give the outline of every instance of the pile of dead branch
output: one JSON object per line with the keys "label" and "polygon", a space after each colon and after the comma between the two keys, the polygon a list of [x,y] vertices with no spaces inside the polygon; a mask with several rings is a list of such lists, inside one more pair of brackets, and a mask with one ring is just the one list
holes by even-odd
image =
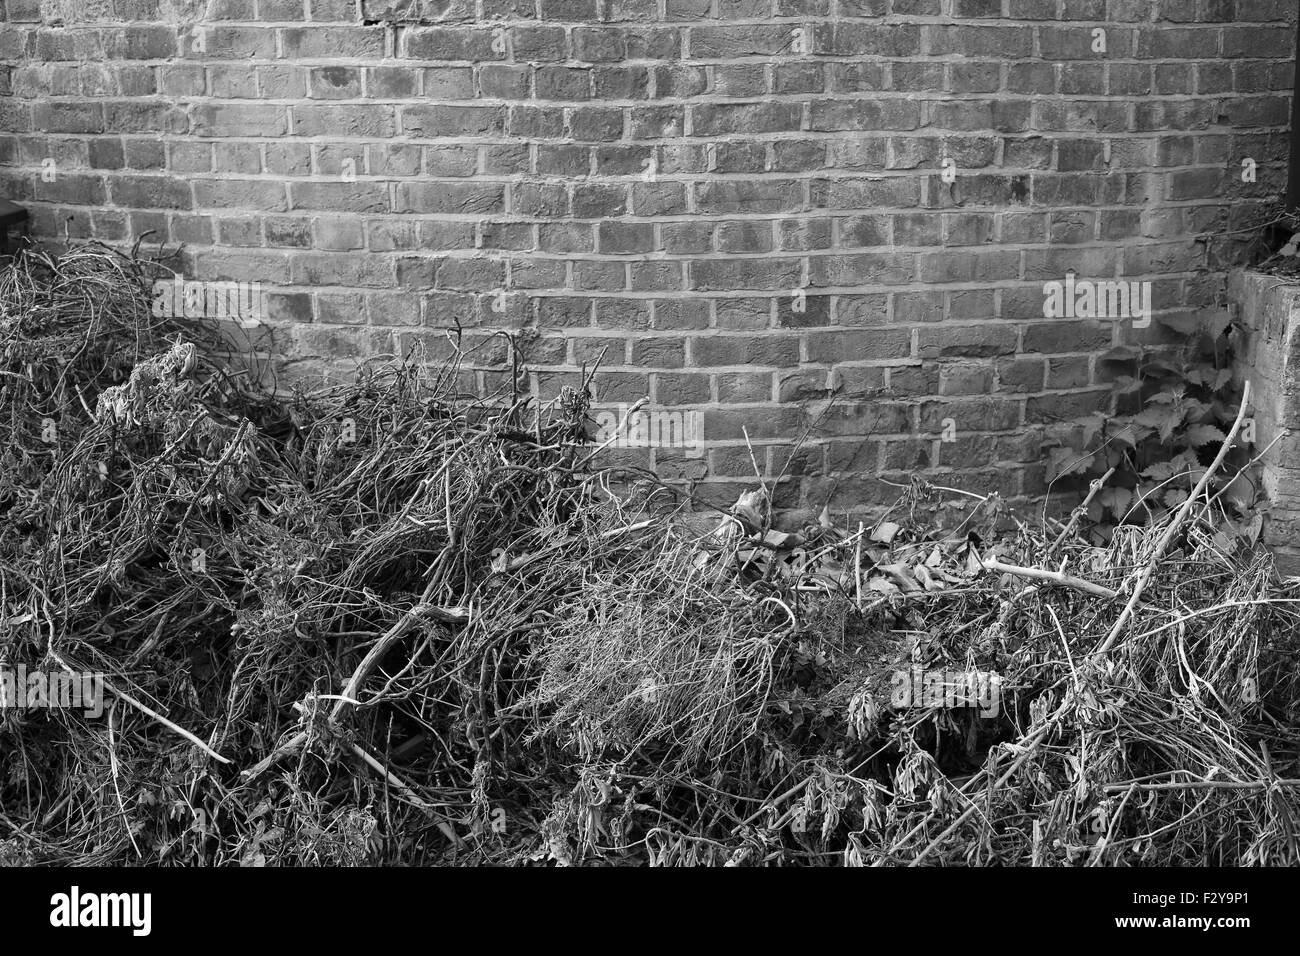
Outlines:
{"label": "pile of dead branch", "polygon": [[778,532],[761,487],[703,533],[682,518],[679,491],[601,470],[583,380],[543,407],[515,386],[486,399],[460,393],[459,363],[430,367],[415,354],[364,367],[347,383],[273,393],[223,348],[221,330],[149,315],[151,263],[86,246],[61,255],[28,254],[0,277],[0,668],[103,675],[105,712],[36,706],[0,708],[0,862],[290,865],[323,863],[802,864],[1295,864],[1300,715],[1294,587],[1286,587],[1205,489],[1213,468],[1187,477],[1187,502],[1159,526],[1118,530],[1104,548],[1087,543],[1077,522],[1020,521],[1002,503],[913,483],[889,515]]}

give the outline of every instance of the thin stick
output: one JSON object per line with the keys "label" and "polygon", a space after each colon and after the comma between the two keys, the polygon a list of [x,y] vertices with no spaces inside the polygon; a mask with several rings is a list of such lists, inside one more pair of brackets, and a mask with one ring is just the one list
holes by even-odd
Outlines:
{"label": "thin stick", "polygon": [[[345,688],[337,698],[329,717],[330,722],[336,721],[346,708],[356,704],[359,687],[379,660],[392,644],[411,630],[419,620],[427,616],[449,623],[462,623],[467,619],[451,610],[426,603],[431,595],[436,591],[440,580],[438,575],[429,582],[421,599],[381,636],[354,671]],[[252,778],[258,776],[285,756],[298,750],[307,740],[307,732],[298,732],[252,768],[243,772],[245,777]]]}
{"label": "thin stick", "polygon": [[[1136,607],[1156,565],[1167,549],[1178,530],[1185,521],[1192,507],[1214,473],[1221,465],[1242,425],[1249,402],[1250,386],[1248,380],[1244,383],[1242,399],[1237,417],[1217,456],[1200,480],[1160,539],[1151,558],[1143,569],[1126,606],[1107,637],[1093,654],[1097,656],[1105,654],[1123,629]],[[1071,697],[1067,695],[1055,712],[1037,731],[1021,740],[1016,746],[1022,751],[1005,773],[993,784],[994,789],[1002,787],[1027,760],[1038,744],[1053,729],[1064,714]],[[949,835],[957,830],[977,809],[973,803],[935,838],[909,863],[915,867]],[[908,839],[922,828],[925,821],[920,821],[903,839]],[[982,772],[971,780],[980,778]]]}
{"label": "thin stick", "polygon": [[1182,615],[1170,622],[1156,627],[1137,636],[1137,640],[1143,640],[1195,618],[1208,614],[1229,609],[1235,607],[1241,607],[1276,604],[1300,603],[1300,599],[1294,598],[1263,598],[1240,601],[1229,601],[1209,607],[1195,610]]}
{"label": "thin stick", "polygon": [[615,441],[635,414],[650,401],[648,397],[643,397],[636,402],[606,441],[574,466],[579,469],[584,466],[602,451]]}
{"label": "thin stick", "polygon": [[[435,808],[418,795],[411,786],[382,764],[379,760],[355,743],[348,743],[352,752],[379,773],[411,803],[435,818],[436,825],[446,838],[459,848],[464,845],[459,836],[446,820],[445,816],[437,812]],[[301,702],[295,702],[293,708],[301,713],[306,713]]]}
{"label": "thin stick", "polygon": [[862,585],[861,564],[862,542],[864,531],[864,524],[860,520],[855,548],[854,571],[856,594],[856,606],[860,614],[862,608]]}
{"label": "thin stick", "polygon": [[109,709],[107,717],[108,733],[108,750],[110,758],[110,768],[113,786],[118,802],[124,828],[133,847],[138,857],[142,857],[139,847],[135,840],[131,827],[131,823],[122,798],[118,781],[119,773],[119,764],[117,759],[113,725],[113,720],[115,709],[115,705]]}
{"label": "thin stick", "polygon": [[[1025,749],[1011,765],[992,785],[990,789],[999,789],[1007,783],[1034,751],[1032,750],[1054,726],[1061,712],[1059,709],[1039,730],[1023,739],[1016,745]],[[976,812],[978,806],[972,801],[967,809],[924,848],[908,865],[916,866],[950,834],[960,826]],[[904,839],[908,838],[921,829],[925,820],[915,826]],[[967,785],[980,778],[980,774],[977,774]]]}
{"label": "thin stick", "polygon": [[744,827],[757,819],[770,809],[799,793],[812,782],[814,776],[809,776],[775,798],[764,801],[760,809],[738,824],[732,831],[733,836],[738,834]]}
{"label": "thin stick", "polygon": [[1247,380],[1243,386],[1243,392],[1237,416],[1231,429],[1221,446],[1211,466],[1207,469],[1164,532],[1146,565],[1142,570],[1124,609],[1105,639],[1094,653],[1097,657],[1106,654],[1122,632],[1129,621],[1160,560],[1187,519],[1195,503],[1225,459],[1243,423],[1248,408],[1251,388]]}
{"label": "thin stick", "polygon": [[1267,789],[1273,786],[1290,787],[1300,787],[1300,779],[1273,779],[1253,781],[1222,781],[1204,780],[1170,783],[1136,784],[1113,784],[1104,786],[1103,790],[1108,793],[1120,792],[1130,789],[1138,791],[1170,791],[1204,789],[1247,790]]}
{"label": "thin stick", "polygon": [[103,686],[124,702],[131,705],[169,729],[186,739],[218,761],[224,764],[231,764],[230,760],[218,753],[198,737],[154,711],[142,703],[104,681]]}
{"label": "thin stick", "polygon": [[[124,692],[118,689],[100,676],[100,682],[104,688],[126,703],[134,707],[175,733],[183,737],[223,764],[229,764],[231,761],[219,754],[198,737],[158,713]],[[50,654],[65,670],[74,675],[78,673],[53,651],[49,650]]]}
{"label": "thin stick", "polygon": [[1115,468],[1111,467],[1104,475],[1091,481],[1087,495],[1080,505],[1074,509],[1067,524],[1046,552],[1048,556],[1052,555],[1065,541],[1081,518],[1085,515],[1092,500],[1102,489],[1105,483],[1115,473]]}

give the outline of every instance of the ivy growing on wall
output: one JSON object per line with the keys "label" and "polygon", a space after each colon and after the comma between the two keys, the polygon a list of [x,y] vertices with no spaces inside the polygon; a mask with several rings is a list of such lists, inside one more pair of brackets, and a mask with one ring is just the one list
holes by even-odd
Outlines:
{"label": "ivy growing on wall", "polygon": [[[1241,351],[1242,328],[1223,311],[1207,319],[1203,315],[1167,317],[1156,319],[1178,336],[1178,346],[1153,348],[1129,345],[1116,347],[1099,358],[1114,385],[1119,415],[1095,414],[1083,423],[1081,443],[1049,449],[1048,479],[1054,482],[1075,476],[1091,479],[1110,474],[1102,490],[1090,499],[1088,515],[1100,537],[1107,540],[1116,525],[1153,523],[1184,502],[1218,452],[1238,412],[1242,385],[1232,377],[1233,356]],[[1256,490],[1248,475],[1241,473],[1248,456],[1236,451],[1210,486],[1211,493],[1225,492],[1219,499],[1229,523],[1253,543],[1259,534],[1259,517],[1252,512]],[[1237,444],[1247,447],[1255,440],[1253,422],[1248,419]]]}

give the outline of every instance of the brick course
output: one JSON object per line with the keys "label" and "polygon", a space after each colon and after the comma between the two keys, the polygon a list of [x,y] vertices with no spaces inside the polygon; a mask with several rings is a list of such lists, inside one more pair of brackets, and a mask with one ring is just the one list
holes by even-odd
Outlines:
{"label": "brick course", "polygon": [[[805,426],[819,426],[780,490],[786,506],[877,505],[910,472],[959,473],[969,487],[1031,497],[1044,491],[1039,444],[1056,429],[1111,402],[1094,358],[1115,343],[1161,339],[1122,320],[1044,319],[1042,284],[1073,270],[1090,279],[1150,280],[1157,316],[1217,307],[1247,227],[1274,201],[1284,178],[1297,5],[1291,0],[354,0],[221,0],[202,22],[156,0],[4,0],[0,36],[0,192],[30,206],[37,236],[88,236],[126,245],[144,233],[184,246],[187,276],[263,282],[289,367],[301,371],[415,346],[445,349],[444,328],[464,326],[479,389],[499,384],[510,359],[488,333],[525,330],[533,387],[547,397],[603,354],[596,398],[703,411],[707,469],[667,448],[639,456],[669,477],[697,477],[723,500],[753,473],[746,432],[760,467],[775,477]],[[1256,182],[1242,181],[1244,160],[1257,163]],[[940,441],[950,419],[958,440]]]}

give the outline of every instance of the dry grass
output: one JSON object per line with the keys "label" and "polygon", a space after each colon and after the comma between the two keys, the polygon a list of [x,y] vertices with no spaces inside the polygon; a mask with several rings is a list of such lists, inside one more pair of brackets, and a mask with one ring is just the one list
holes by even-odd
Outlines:
{"label": "dry grass", "polygon": [[[99,671],[114,689],[103,718],[65,709],[0,710],[0,861],[45,863],[288,864],[540,862],[683,865],[904,864],[1295,864],[1300,699],[1295,589],[1231,530],[1218,501],[1199,500],[1163,555],[1153,553],[1163,526],[1118,532],[1106,549],[1009,519],[995,499],[973,504],[955,528],[937,530],[928,509],[944,496],[920,481],[904,495],[888,545],[829,525],[765,547],[761,513],[702,538],[674,520],[679,498],[648,479],[634,495],[611,493],[612,476],[589,463],[582,387],[541,409],[517,391],[482,400],[460,394],[457,364],[430,368],[411,356],[363,369],[352,382],[282,395],[265,392],[213,330],[148,315],[149,263],[86,246],[61,257],[28,257],[0,277],[0,427],[8,449],[0,469],[0,666]],[[999,674],[1003,691],[996,717],[934,705],[890,706],[892,675],[910,668]],[[1006,564],[1059,569],[1100,586],[1101,594],[981,571],[966,542],[976,529]],[[1118,641],[1106,644],[1140,571],[1155,569]]]}

